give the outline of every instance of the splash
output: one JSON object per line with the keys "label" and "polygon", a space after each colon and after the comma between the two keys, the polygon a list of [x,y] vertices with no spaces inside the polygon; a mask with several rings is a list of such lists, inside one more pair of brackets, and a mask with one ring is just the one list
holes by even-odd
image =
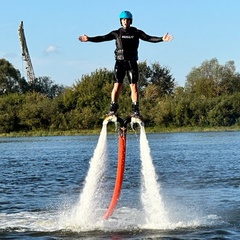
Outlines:
{"label": "splash", "polygon": [[[103,125],[98,142],[98,143],[93,156],[90,162],[90,167],[86,178],[84,187],[80,196],[80,199],[73,211],[71,224],[69,221],[70,226],[74,225],[86,229],[91,229],[91,226],[102,228],[103,226],[107,228],[106,222],[101,222],[101,215],[97,216],[95,209],[99,209],[102,199],[95,193],[101,188],[100,183],[105,171],[106,161],[108,159],[107,154],[107,126]],[[149,146],[144,126],[140,126],[140,153],[142,168],[142,174],[141,197],[143,209],[138,209],[138,214],[142,213],[144,221],[142,220],[136,223],[139,227],[139,223],[143,228],[158,229],[164,229],[169,227],[169,221],[167,212],[165,209],[160,192],[160,187],[157,181],[157,177],[152,160]],[[131,219],[128,219],[127,223],[131,223]],[[112,221],[107,222],[111,225]],[[121,222],[121,218],[117,220]],[[124,219],[122,215],[122,220]]]}
{"label": "splash", "polygon": [[157,177],[151,155],[151,152],[147,138],[144,126],[140,124],[140,152],[142,177],[141,184],[141,198],[142,208],[132,208],[124,207],[116,209],[114,217],[109,218],[107,221],[102,219],[103,214],[106,206],[102,206],[106,192],[101,191],[103,179],[106,168],[108,158],[107,139],[107,125],[103,124],[97,145],[92,158],[91,158],[88,172],[86,177],[84,186],[80,196],[79,202],[73,207],[64,212],[59,223],[62,229],[68,229],[72,231],[85,231],[100,230],[111,231],[131,229],[173,229],[186,226],[200,226],[202,221],[194,221],[197,219],[192,219],[187,221],[183,221],[174,219],[169,220],[172,213],[166,210],[161,194],[161,189],[157,179]]}
{"label": "splash", "polygon": [[96,224],[96,219],[101,219],[100,214],[98,217],[98,212],[94,210],[101,208],[100,207],[102,200],[98,195],[100,195],[101,181],[103,177],[105,170],[106,162],[108,158],[107,153],[107,126],[103,125],[94,154],[90,161],[90,165],[85,181],[84,187],[80,195],[79,201],[73,210],[72,217],[72,222],[75,225],[87,227]]}
{"label": "splash", "polygon": [[163,202],[162,198],[160,194],[160,186],[157,181],[157,177],[152,160],[150,150],[144,126],[141,126],[140,131],[140,153],[142,168],[142,173],[141,198],[144,209],[146,216],[146,227],[153,228],[151,229],[159,228],[163,229],[168,227],[169,223],[168,215]]}

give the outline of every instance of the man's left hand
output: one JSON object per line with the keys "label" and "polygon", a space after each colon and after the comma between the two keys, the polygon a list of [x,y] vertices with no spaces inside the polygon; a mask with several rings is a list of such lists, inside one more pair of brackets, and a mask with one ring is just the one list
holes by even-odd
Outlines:
{"label": "man's left hand", "polygon": [[168,42],[172,40],[173,38],[173,36],[168,34],[167,32],[163,37],[163,41],[166,42]]}

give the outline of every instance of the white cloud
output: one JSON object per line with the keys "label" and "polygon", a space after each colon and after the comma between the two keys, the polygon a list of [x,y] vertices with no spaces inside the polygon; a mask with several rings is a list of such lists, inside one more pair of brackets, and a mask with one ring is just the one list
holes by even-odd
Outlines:
{"label": "white cloud", "polygon": [[57,47],[53,45],[49,45],[44,51],[44,54],[48,55],[51,54],[59,52]]}

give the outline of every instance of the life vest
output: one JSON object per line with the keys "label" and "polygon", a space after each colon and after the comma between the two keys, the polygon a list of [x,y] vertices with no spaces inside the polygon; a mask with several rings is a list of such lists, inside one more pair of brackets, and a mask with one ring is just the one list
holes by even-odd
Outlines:
{"label": "life vest", "polygon": [[122,28],[118,29],[118,35],[116,39],[116,45],[115,56],[116,60],[125,60],[130,61],[128,60],[133,60],[137,61],[138,59],[138,54],[139,38],[137,29],[133,27],[131,27],[127,29]]}

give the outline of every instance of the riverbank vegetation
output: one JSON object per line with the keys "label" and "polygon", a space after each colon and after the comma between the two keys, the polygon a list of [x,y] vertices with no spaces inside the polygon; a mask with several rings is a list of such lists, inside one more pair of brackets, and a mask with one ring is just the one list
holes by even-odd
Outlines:
{"label": "riverbank vegetation", "polygon": [[[103,119],[108,111],[110,102],[110,94],[113,86],[114,72],[107,69],[98,69],[91,73],[83,76],[73,86],[67,87],[55,84],[49,77],[37,77],[34,82],[28,82],[21,75],[19,70],[15,69],[11,63],[4,59],[0,59],[0,132],[2,136],[8,135],[51,134],[55,135],[89,133],[99,133]],[[240,75],[236,70],[234,61],[229,61],[222,65],[221,65],[216,58],[204,61],[199,67],[194,67],[186,77],[185,86],[178,86],[169,68],[161,66],[158,62],[149,65],[145,62],[139,62],[139,88],[141,112],[146,126],[150,132],[191,131],[198,131],[222,129],[238,130],[240,125]],[[127,78],[119,100],[120,107],[118,112],[122,117],[131,114],[131,106],[130,91]]]}

